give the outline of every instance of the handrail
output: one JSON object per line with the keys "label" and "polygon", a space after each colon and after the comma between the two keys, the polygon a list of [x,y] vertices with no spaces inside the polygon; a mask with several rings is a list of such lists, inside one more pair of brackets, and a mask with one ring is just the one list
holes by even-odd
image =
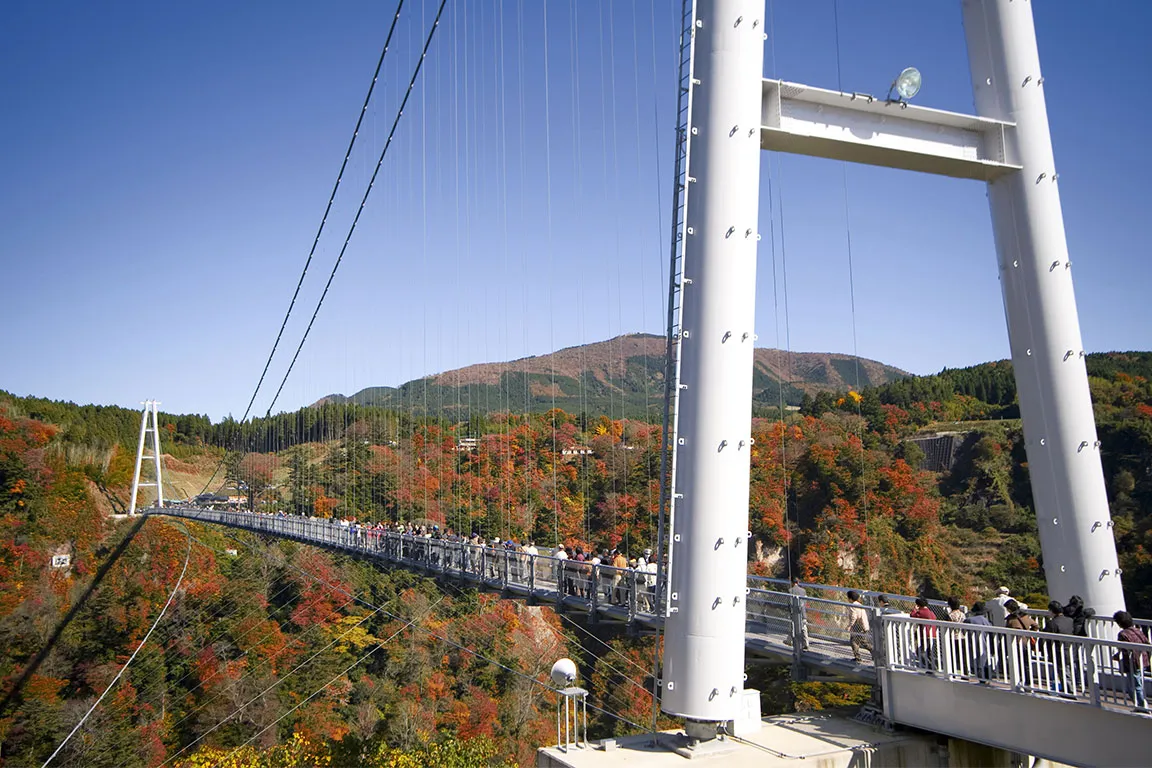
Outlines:
{"label": "handrail", "polygon": [[[882,611],[874,605],[853,606],[844,600],[846,587],[801,583],[805,589],[823,592],[826,596],[799,596],[783,589],[791,586],[787,580],[748,576],[746,629],[770,642],[792,645],[793,665],[803,665],[806,655],[839,662],[845,669],[854,668],[860,676],[871,676],[871,665],[901,672],[943,673],[953,680],[980,682],[1049,695],[1065,695],[1111,706],[1123,705],[1120,678],[1128,674],[1111,655],[1142,650],[1139,646],[1099,637],[1081,637],[922,619]],[[665,590],[650,571],[529,553],[500,546],[362,526],[323,518],[214,510],[195,507],[169,507],[145,512],[197,519],[353,551],[509,592],[531,595],[536,598],[619,619],[660,622],[657,608]],[[912,601],[912,597],[862,590],[863,602],[883,593],[893,602]],[[1039,657],[1022,647],[1021,636],[1040,650]],[[1101,618],[1092,629],[1101,633],[1112,623]],[[985,648],[983,655],[967,652],[973,647]],[[997,660],[985,669],[980,658]],[[1133,682],[1130,703],[1137,703]]]}
{"label": "handrail", "polygon": [[1152,649],[1146,645],[1103,639],[971,624],[936,621],[882,613],[879,617],[884,639],[884,665],[888,670],[942,676],[952,681],[971,682],[1034,695],[1053,696],[1098,707],[1128,708],[1147,713],[1148,654]]}
{"label": "handrail", "polygon": [[[318,518],[296,515],[280,515],[258,512],[207,509],[198,507],[168,507],[168,511],[174,513],[188,512],[195,516],[235,516],[240,519],[303,521],[307,524],[329,526],[345,530],[353,530],[355,525],[331,518]],[[781,592],[786,593],[792,583],[785,579],[748,574],[749,590],[759,590],[765,593]],[[476,546],[465,540],[455,542],[403,532],[359,526],[360,535],[369,537],[380,536],[441,541],[468,546]],[[876,598],[882,595],[897,604],[913,605],[917,597],[892,592],[864,589],[858,589],[863,605],[874,605]],[[810,582],[801,582],[800,586],[806,590],[841,595],[845,595],[854,588]],[[1095,616],[1088,620],[1095,630],[1089,636],[1101,637],[1101,630],[1111,629],[1113,624],[1111,617]],[[928,599],[928,604],[939,616],[946,615],[947,602],[936,599]],[[1025,613],[1037,618],[1047,617],[1047,611],[1040,608],[1028,608]],[[1133,619],[1138,626],[1152,627],[1152,619]],[[498,552],[511,551],[503,547],[493,547],[487,542],[482,545],[485,549]],[[552,562],[564,559],[538,553],[537,558]],[[602,563],[599,568],[615,570],[613,566]],[[144,510],[145,514],[158,512],[158,510]]]}

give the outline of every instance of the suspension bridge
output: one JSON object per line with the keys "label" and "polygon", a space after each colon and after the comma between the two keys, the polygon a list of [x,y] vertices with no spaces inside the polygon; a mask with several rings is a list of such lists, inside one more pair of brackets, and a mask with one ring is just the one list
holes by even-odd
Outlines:
{"label": "suspension bridge", "polygon": [[[855,629],[846,587],[804,583],[805,595],[791,594],[787,580],[747,576],[744,638],[747,657],[791,665],[795,678],[866,682],[876,685],[891,722],[1075,765],[1136,765],[1147,759],[1150,715],[1132,711],[1129,676],[1120,662],[1124,653],[1140,653],[1136,646],[1112,640],[1117,630],[1110,618],[1090,618],[1087,638],[949,622],[946,602],[929,601],[938,620],[910,618],[916,598],[885,593],[886,607],[874,605],[879,593],[863,593],[868,630]],[[624,623],[643,633],[663,627],[660,605],[666,598],[666,583],[656,583],[647,572],[530,554],[508,548],[358,526],[345,521],[212,510],[192,506],[144,509],[144,514],[176,517],[294,541],[376,561],[387,567],[405,568],[466,587],[495,591],[506,597],[552,606],[557,612],[583,614],[591,621]],[[1152,621],[1140,620],[1145,631],[1152,630]]]}
{"label": "suspension bridge", "polygon": [[[1118,641],[1111,614],[1125,607],[1076,310],[1031,8],[1013,0],[963,0],[963,18],[977,114],[963,114],[909,104],[919,86],[919,73],[906,69],[885,98],[764,77],[764,44],[771,23],[763,0],[684,0],[678,12],[675,133],[670,222],[659,217],[670,253],[659,280],[667,334],[662,393],[645,407],[661,414],[654,571],[572,560],[513,548],[310,515],[230,511],[165,502],[160,422],[155,400],[144,406],[129,513],[201,523],[330,550],[430,576],[455,587],[475,588],[664,638],[663,656],[653,667],[656,706],[684,722],[681,754],[752,734],[757,726],[738,725],[749,697],[743,686],[747,661],[787,665],[795,678],[871,683],[886,722],[1074,765],[1145,765],[1152,722],[1143,703],[1145,654],[1139,646]],[[914,597],[890,594],[891,608],[866,589],[859,604],[848,602],[849,586],[802,583],[748,575],[751,418],[762,151],[804,155],[984,182],[987,187],[1048,586],[1053,594],[1081,594],[1099,613],[1081,637],[950,622],[945,603],[928,601],[937,619],[908,617]],[[516,62],[521,99],[514,116],[500,93],[489,125],[483,91],[465,92],[455,133],[438,134],[422,114],[419,168],[409,163],[409,182],[419,180],[424,247],[439,234],[428,220],[428,155],[438,150],[454,154],[456,227],[469,229],[490,213],[504,236],[504,268],[508,262],[507,168],[516,163],[505,129],[519,119],[519,143],[529,148],[523,91],[528,74],[522,55]],[[399,130],[426,63],[451,86],[474,64],[506,76],[505,51],[524,30],[492,40],[492,61],[479,61],[480,40],[462,36],[463,59],[438,63],[434,43],[448,3],[440,0],[421,17],[411,69],[404,70],[377,159],[360,160],[365,186],[322,292],[265,414],[270,418],[324,303]],[[306,262],[262,372],[236,429],[242,434],[277,354],[356,147],[404,5],[400,1]],[[546,42],[542,210],[549,263],[554,258],[551,144],[563,140],[552,122]],[[530,515],[531,440],[520,455],[504,457],[510,466],[522,461],[523,477],[499,501],[509,528],[516,514]],[[377,508],[435,485],[431,471],[412,466],[409,488],[370,488],[366,504]],[[468,120],[492,134],[499,180],[482,191],[483,153]],[[396,432],[358,436],[369,463],[395,446]],[[553,462],[546,505],[559,541],[564,506]],[[579,10],[572,6],[573,114],[579,111]],[[523,393],[556,398],[558,376],[536,383],[525,365]],[[297,435],[243,451],[272,453],[309,442],[302,424]],[[565,743],[541,755],[542,765],[576,765]],[[588,158],[576,157],[576,194],[593,198],[582,169]],[[617,145],[605,140],[603,167],[618,166]],[[616,56],[614,31],[601,31],[603,49]],[[481,437],[473,433],[453,448],[467,453]],[[140,488],[155,488],[155,505],[144,506]],[[466,346],[471,319],[455,315]],[[556,416],[552,418],[552,447],[559,445]],[[475,416],[471,402],[454,415]],[[782,387],[778,419],[787,418]],[[569,139],[579,145],[575,116]],[[653,79],[658,54],[653,30]],[[486,315],[475,324],[500,324]]]}

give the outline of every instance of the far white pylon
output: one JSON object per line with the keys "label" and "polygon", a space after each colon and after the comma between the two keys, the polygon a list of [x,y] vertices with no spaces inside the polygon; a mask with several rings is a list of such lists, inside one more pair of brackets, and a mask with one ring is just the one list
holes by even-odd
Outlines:
{"label": "far white pylon", "polygon": [[[139,488],[155,487],[156,491],[156,507],[164,507],[160,441],[158,423],[158,407],[161,402],[154,400],[143,401],[142,418],[130,500],[129,516],[136,513]],[[155,482],[141,482],[142,463],[145,458],[151,459],[154,466]],[[152,454],[148,456],[144,455],[146,437],[150,432],[152,436]]]}

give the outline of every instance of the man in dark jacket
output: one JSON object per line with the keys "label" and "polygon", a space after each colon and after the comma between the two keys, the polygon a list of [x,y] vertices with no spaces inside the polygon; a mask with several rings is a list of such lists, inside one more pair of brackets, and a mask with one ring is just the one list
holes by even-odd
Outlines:
{"label": "man in dark jacket", "polygon": [[1049,606],[1050,615],[1046,619],[1043,631],[1050,633],[1071,635],[1075,634],[1075,625],[1073,619],[1064,613],[1064,607],[1057,601],[1050,601]]}
{"label": "man in dark jacket", "polygon": [[992,626],[988,618],[986,611],[986,605],[982,600],[974,603],[964,621],[967,624],[972,624],[980,626]]}
{"label": "man in dark jacket", "polygon": [[1085,637],[1088,636],[1086,624],[1088,620],[1095,616],[1095,610],[1090,608],[1085,608],[1082,597],[1073,594],[1064,608],[1064,614],[1072,619],[1074,627],[1073,635]]}
{"label": "man in dark jacket", "polygon": [[[970,644],[972,668],[981,683],[986,685],[992,674],[992,670],[989,634],[981,632],[973,638]],[[964,621],[965,624],[990,627],[992,625],[988,618],[986,611],[986,605],[982,600],[974,603]]]}
{"label": "man in dark jacket", "polygon": [[[1044,643],[1046,660],[1054,674],[1054,681],[1058,691],[1064,694],[1072,693],[1068,686],[1072,681],[1081,679],[1079,668],[1079,657],[1075,646],[1055,641],[1041,641]],[[1049,615],[1045,620],[1043,631],[1051,634],[1074,635],[1074,621],[1064,614],[1064,607],[1057,601],[1050,601],[1049,606]],[[1069,673],[1073,675],[1069,681]]]}

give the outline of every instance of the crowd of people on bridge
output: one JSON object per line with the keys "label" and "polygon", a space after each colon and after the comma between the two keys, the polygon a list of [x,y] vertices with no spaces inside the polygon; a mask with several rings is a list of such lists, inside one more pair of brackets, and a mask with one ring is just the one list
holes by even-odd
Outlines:
{"label": "crowd of people on bridge", "polygon": [[490,541],[477,530],[467,535],[458,533],[450,527],[412,522],[364,522],[354,517],[325,518],[279,512],[254,515],[324,526],[330,532],[335,529],[338,543],[379,553],[386,559],[411,562],[431,569],[456,571],[495,581],[503,580],[539,588],[553,585],[560,596],[572,596],[605,605],[626,607],[629,612],[653,613],[656,605],[658,565],[651,549],[643,549],[641,555],[630,558],[624,548],[608,547],[597,552],[579,545],[558,544],[554,547],[538,547],[535,540],[493,537]]}
{"label": "crowd of people on bridge", "polygon": [[[844,594],[848,605],[837,612],[834,602],[822,597],[813,603],[798,578],[793,580],[788,591],[792,624],[786,643],[810,649],[809,610],[817,610],[818,635],[827,643],[844,636],[856,664],[865,662],[864,651],[874,656],[874,627],[877,616],[902,616],[934,622],[960,623],[976,627],[998,627],[1037,633],[1037,637],[1023,646],[1025,655],[1020,672],[1024,686],[1050,688],[1052,694],[1065,695],[1076,689],[1069,678],[1079,677],[1084,668],[1074,647],[1060,644],[1065,641],[1043,639],[1043,634],[1090,638],[1094,633],[1098,639],[1103,626],[1088,631],[1096,613],[1078,596],[1072,596],[1065,604],[1050,600],[1046,616],[1031,610],[1006,587],[999,587],[987,601],[976,601],[969,609],[955,596],[943,601],[930,601],[922,596],[914,599],[914,606],[907,613],[893,603],[908,599],[849,590]],[[934,624],[909,624],[892,636],[902,658],[932,676],[943,672],[941,642],[947,642],[953,671],[964,668],[985,684],[1004,669],[1005,658],[993,636],[969,636],[944,633]],[[1119,648],[1111,660],[1125,681],[1124,692],[1138,712],[1147,712],[1146,682],[1152,652]],[[1121,642],[1149,645],[1148,636],[1125,611],[1111,617]],[[1043,680],[1038,679],[1040,668],[1048,669]]]}
{"label": "crowd of people on bridge", "polygon": [[[410,562],[435,570],[458,571],[503,584],[515,583],[534,589],[554,589],[559,598],[570,596],[604,606],[622,606],[631,614],[652,613],[656,610],[658,565],[649,548],[631,559],[622,548],[610,547],[596,551],[578,544],[539,548],[534,540],[494,537],[489,541],[477,531],[464,535],[438,525],[409,522],[363,522],[353,518],[320,518],[279,513],[254,515],[287,519],[320,527],[337,543],[380,553],[387,559]],[[1067,602],[1049,601],[1047,614],[1039,617],[1002,585],[993,597],[966,607],[955,596],[936,604],[923,597],[915,598],[915,607],[907,613],[894,605],[899,598],[873,593],[865,596],[856,590],[847,590],[846,641],[857,664],[864,661],[863,650],[874,656],[873,616],[885,615],[1087,638],[1095,612],[1074,594]],[[1151,652],[1121,649],[1112,658],[1127,681],[1127,694],[1140,712],[1147,712],[1146,683]],[[911,656],[928,675],[941,671],[940,633],[934,624],[912,625],[904,642],[914,643]],[[787,593],[793,623],[786,642],[810,648],[807,592],[799,579],[793,579]],[[970,667],[983,682],[991,678],[997,662],[987,643],[961,647],[954,638],[951,659],[974,653]],[[1121,611],[1112,616],[1120,642],[1149,645],[1149,638],[1128,613]],[[1054,655],[1055,641],[1037,641],[1032,644],[1035,653]],[[1066,669],[1057,671],[1056,691],[1064,690]],[[1032,684],[1030,663],[1024,672],[1026,684]]]}

